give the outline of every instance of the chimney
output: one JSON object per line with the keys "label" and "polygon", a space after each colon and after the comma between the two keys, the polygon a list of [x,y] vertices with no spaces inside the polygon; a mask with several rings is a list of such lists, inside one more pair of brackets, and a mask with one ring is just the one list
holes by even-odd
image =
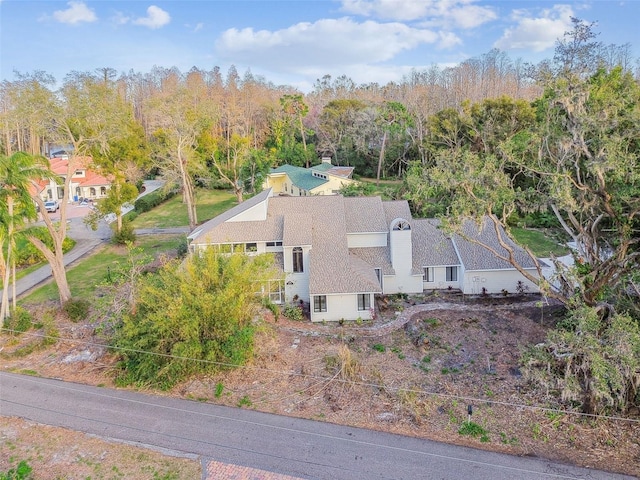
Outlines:
{"label": "chimney", "polygon": [[326,163],[331,165],[332,164],[332,160],[331,157],[327,156],[323,156],[321,160],[323,162],[321,163]]}

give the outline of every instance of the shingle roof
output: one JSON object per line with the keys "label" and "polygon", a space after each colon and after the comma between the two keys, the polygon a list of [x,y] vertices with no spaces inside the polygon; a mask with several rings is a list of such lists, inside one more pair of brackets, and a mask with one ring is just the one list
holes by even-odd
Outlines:
{"label": "shingle roof", "polygon": [[361,259],[374,268],[381,268],[384,275],[394,275],[395,271],[391,263],[390,256],[390,251],[388,246],[384,247],[379,247],[353,248],[349,249],[350,254],[354,255]]}
{"label": "shingle roof", "polygon": [[383,203],[387,229],[388,229],[391,223],[394,219],[401,218],[410,221],[412,220],[412,216],[409,207],[408,202],[403,200],[398,200],[394,201],[386,201]]}
{"label": "shingle roof", "polygon": [[347,219],[346,228],[348,233],[363,233],[384,232],[388,231],[388,227],[385,221],[385,217],[383,203],[380,197],[344,197],[345,212]]}
{"label": "shingle roof", "polygon": [[328,294],[377,292],[381,290],[373,267],[354,256],[350,256],[347,244],[346,221],[344,196],[332,196],[306,197],[312,201],[308,212],[313,216],[313,247],[310,254],[310,269],[309,288],[310,294]]}
{"label": "shingle roof", "polygon": [[[497,258],[484,248],[459,235],[448,236],[440,229],[438,220],[412,219],[406,201],[383,202],[377,197],[312,196],[308,197],[268,197],[268,190],[239,205],[203,225],[190,236],[196,244],[237,242],[282,241],[284,246],[311,246],[309,257],[309,294],[375,293],[381,291],[374,268],[381,268],[384,275],[395,274],[390,258],[389,245],[377,247],[348,248],[347,233],[387,232],[391,221],[396,218],[405,218],[411,223],[413,271],[418,274],[424,266],[453,266],[463,264],[467,270],[513,269],[510,264]],[[471,237],[475,237],[502,252],[492,225],[486,223],[481,231],[471,222],[465,222],[463,231]],[[263,221],[226,221],[262,201],[268,202],[266,217]],[[508,240],[515,250],[517,260],[528,269],[535,265],[525,251]]]}
{"label": "shingle roof", "polygon": [[[480,225],[470,220],[464,221],[462,226],[461,235],[454,233],[453,238],[463,264],[466,270],[488,270],[511,269],[515,268],[510,263],[495,256],[492,252],[472,241],[474,239],[492,248],[501,255],[508,256],[506,249],[500,245],[494,224],[490,219],[486,218]],[[498,228],[504,241],[514,250],[515,260],[524,268],[535,268],[535,263],[525,250],[513,242],[502,228]]]}
{"label": "shingle roof", "polygon": [[451,266],[460,265],[460,261],[450,238],[441,231],[437,226],[436,222],[426,219],[413,219],[411,223],[412,231],[413,269],[415,273],[421,271],[422,267],[433,266]]}
{"label": "shingle roof", "polygon": [[281,241],[283,237],[283,227],[284,219],[280,216],[263,221],[222,222],[210,230],[202,231],[196,230],[188,237],[199,244],[218,243],[239,243],[265,241]]}
{"label": "shingle roof", "polygon": [[[219,225],[231,219],[241,213],[267,199],[271,193],[271,189],[266,189],[260,193],[226,211],[210,220],[195,228],[188,236],[189,239],[194,239],[204,233],[212,232]],[[211,242],[216,243],[216,241],[208,240]],[[239,222],[242,223],[249,223],[247,222]]]}
{"label": "shingle roof", "polygon": [[326,162],[323,163],[310,167],[310,170],[313,170],[344,178],[349,178],[353,175],[354,167],[336,166]]}

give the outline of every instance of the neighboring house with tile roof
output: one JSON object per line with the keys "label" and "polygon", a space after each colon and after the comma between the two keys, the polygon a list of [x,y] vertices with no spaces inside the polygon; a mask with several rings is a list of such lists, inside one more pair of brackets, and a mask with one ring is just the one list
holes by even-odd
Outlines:
{"label": "neighboring house with tile roof", "polygon": [[[268,287],[272,302],[285,303],[300,299],[309,304],[311,321],[328,321],[370,319],[373,313],[375,294],[417,293],[434,289],[459,289],[466,294],[491,293],[499,293],[504,289],[514,294],[520,281],[532,292],[538,289],[509,264],[499,259],[472,241],[477,238],[486,242],[502,254],[494,230],[485,224],[480,231],[470,222],[465,225],[464,235],[447,235],[434,219],[413,219],[407,201],[382,201],[380,197],[344,197],[340,195],[299,197],[275,196],[273,190],[268,189],[194,229],[188,237],[192,254],[209,247],[224,252],[243,252],[247,254],[275,253],[276,261],[285,279]],[[522,265],[536,275],[536,264],[523,249],[513,244]]]}
{"label": "neighboring house with tile roof", "polygon": [[[111,187],[111,179],[99,174],[90,168],[91,164],[91,157],[80,157],[77,161],[78,165],[72,176],[70,188],[69,202],[77,201],[82,198],[93,199],[99,199],[105,197],[109,188]],[[63,196],[63,187],[62,182],[59,184],[52,180],[44,180],[39,183],[39,195],[44,201],[51,200],[62,200]],[[67,174],[69,162],[68,156],[64,155],[60,157],[55,157],[50,159],[50,169],[64,181]]]}
{"label": "neighboring house with tile roof", "polygon": [[353,167],[333,166],[330,158],[325,157],[320,164],[307,168],[285,165],[272,169],[266,178],[263,187],[267,189],[272,188],[275,195],[303,196],[320,195],[334,195],[344,186],[356,182],[352,179]]}

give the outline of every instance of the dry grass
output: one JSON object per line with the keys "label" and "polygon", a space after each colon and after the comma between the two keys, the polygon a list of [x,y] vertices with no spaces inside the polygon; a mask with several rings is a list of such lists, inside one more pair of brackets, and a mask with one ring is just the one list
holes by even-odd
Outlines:
{"label": "dry grass", "polygon": [[[249,366],[210,376],[190,379],[174,389],[173,395],[221,404],[396,433],[518,455],[532,455],[594,468],[640,475],[640,429],[638,423],[598,420],[532,409],[533,405],[552,406],[551,399],[528,388],[517,371],[520,346],[541,341],[550,322],[549,312],[545,312],[545,325],[541,325],[539,311],[514,304],[511,309],[488,303],[432,312],[414,318],[405,328],[384,336],[369,338],[357,335],[358,326],[319,325],[271,319],[264,323],[256,339],[256,357]],[[79,341],[74,345],[61,342],[22,358],[6,355],[21,345],[4,337],[3,364],[15,371],[31,369],[41,375],[85,383],[111,385],[109,370],[113,360],[105,355],[95,362],[66,365],[54,360],[84,349],[81,340],[86,337],[79,324],[67,324],[59,318],[58,329],[62,338],[73,334]],[[487,431],[486,441],[458,434],[458,430],[467,417],[467,403],[473,403],[473,421]]]}
{"label": "dry grass", "polygon": [[190,480],[201,478],[201,465],[195,458],[179,458],[134,446],[105,441],[98,438],[62,428],[57,428],[35,424],[21,419],[3,418],[0,424],[0,472],[6,472],[24,459],[33,470],[33,476],[39,480],[70,479],[101,479],[124,478],[139,479]]}

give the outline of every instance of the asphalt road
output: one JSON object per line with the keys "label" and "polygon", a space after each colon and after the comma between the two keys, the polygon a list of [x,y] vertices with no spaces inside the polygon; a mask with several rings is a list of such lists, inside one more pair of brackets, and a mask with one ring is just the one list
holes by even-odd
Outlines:
{"label": "asphalt road", "polygon": [[203,463],[213,461],[249,467],[305,479],[331,480],[378,479],[470,479],[479,480],[524,479],[621,479],[630,477],[559,464],[537,458],[516,457],[379,432],[262,413],[245,409],[223,407],[210,404],[120,390],[115,390],[0,372],[0,415],[20,417],[39,423],[64,427],[104,437],[202,457]]}

